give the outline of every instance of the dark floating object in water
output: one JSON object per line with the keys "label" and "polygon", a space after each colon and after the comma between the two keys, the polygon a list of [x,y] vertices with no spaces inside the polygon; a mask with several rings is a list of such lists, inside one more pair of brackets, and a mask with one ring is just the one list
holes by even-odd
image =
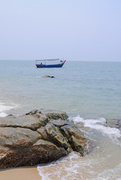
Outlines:
{"label": "dark floating object in water", "polygon": [[42,78],[55,78],[55,76],[54,76],[44,75],[46,76],[42,76]]}

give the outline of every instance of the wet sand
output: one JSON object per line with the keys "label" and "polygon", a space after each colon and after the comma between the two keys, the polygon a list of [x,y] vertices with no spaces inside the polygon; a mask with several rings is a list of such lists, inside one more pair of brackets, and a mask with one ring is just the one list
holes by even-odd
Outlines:
{"label": "wet sand", "polygon": [[26,168],[17,168],[4,170],[0,170],[0,180],[28,180],[26,179],[33,180],[42,180],[41,176],[39,176],[39,172],[37,171],[37,167],[34,167],[30,168],[32,167],[28,167]]}

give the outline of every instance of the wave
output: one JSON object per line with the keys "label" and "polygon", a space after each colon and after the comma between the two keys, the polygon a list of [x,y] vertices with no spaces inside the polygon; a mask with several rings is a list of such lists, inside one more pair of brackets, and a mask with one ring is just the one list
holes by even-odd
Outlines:
{"label": "wave", "polygon": [[5,113],[16,107],[18,106],[14,104],[8,105],[4,103],[0,103],[0,117],[5,117],[9,114]]}
{"label": "wave", "polygon": [[105,135],[113,139],[116,139],[121,137],[121,133],[119,129],[106,126],[106,120],[104,118],[94,119],[85,119],[81,118],[79,115],[76,117],[70,118],[71,121],[72,119],[75,124],[80,123],[81,123],[85,126],[84,127],[92,128],[91,129],[99,131],[104,135]]}

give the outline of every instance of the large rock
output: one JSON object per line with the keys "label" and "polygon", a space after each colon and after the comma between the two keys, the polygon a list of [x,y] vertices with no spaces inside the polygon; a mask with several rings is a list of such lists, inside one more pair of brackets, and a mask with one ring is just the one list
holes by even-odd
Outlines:
{"label": "large rock", "polygon": [[66,155],[73,150],[79,152],[82,157],[88,152],[88,140],[84,136],[84,135],[72,122],[68,121],[68,115],[64,112],[60,112],[49,110],[39,109],[41,110],[34,110],[22,116],[16,117],[12,115],[2,118],[0,118],[0,169],[6,168],[23,166],[27,166],[50,162],[58,159]]}

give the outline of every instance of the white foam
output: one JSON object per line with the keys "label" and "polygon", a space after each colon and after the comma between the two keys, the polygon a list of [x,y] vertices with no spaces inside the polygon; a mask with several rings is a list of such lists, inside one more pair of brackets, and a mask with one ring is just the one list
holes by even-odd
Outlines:
{"label": "white foam", "polygon": [[89,127],[89,128],[97,130],[103,133],[103,134],[108,136],[112,138],[120,138],[121,136],[120,130],[116,128],[113,128],[105,126],[106,120],[104,118],[96,119],[87,119],[85,120],[79,116],[73,118],[70,118],[74,121],[75,125],[77,123],[83,123],[84,127]]}
{"label": "white foam", "polygon": [[98,158],[94,155],[87,157],[81,158],[77,153],[73,152],[66,157],[61,160],[51,163],[45,166],[38,166],[37,169],[39,173],[39,174],[42,178],[42,180],[53,180],[57,179],[66,180],[64,179],[71,180],[80,179],[91,180],[95,180],[99,179],[100,180],[104,180],[117,179],[120,177],[121,173],[120,171],[121,165],[120,163],[117,163],[113,165],[110,164],[112,163],[107,163],[108,158],[106,154],[106,157],[102,159],[102,156],[97,159]]}
{"label": "white foam", "polygon": [[[108,180],[112,179],[121,180],[121,170],[120,172],[121,168],[121,163],[119,164],[114,168],[110,169],[107,169],[103,171],[103,172],[98,175],[98,179],[101,180]],[[96,180],[95,178],[94,180]]]}
{"label": "white foam", "polygon": [[12,104],[11,105],[7,105],[4,103],[0,103],[0,117],[4,117],[8,115],[6,112],[7,111],[8,111],[16,107],[16,105]]}
{"label": "white foam", "polygon": [[[39,173],[39,174],[42,178],[42,180],[50,180],[55,179],[56,176],[56,179],[60,179],[60,175],[61,176],[61,180],[70,179],[71,179],[72,175],[74,178],[74,175],[78,174],[77,170],[79,167],[79,165],[75,163],[72,162],[76,162],[74,161],[78,160],[79,156],[78,153],[73,152],[71,153],[66,157],[48,164],[49,165],[43,166],[38,166],[37,169]],[[65,175],[63,174],[64,172],[65,174]],[[68,163],[69,162],[71,163]]]}
{"label": "white foam", "polygon": [[6,117],[8,115],[6,113],[2,112],[1,114],[0,112],[0,117]]}

